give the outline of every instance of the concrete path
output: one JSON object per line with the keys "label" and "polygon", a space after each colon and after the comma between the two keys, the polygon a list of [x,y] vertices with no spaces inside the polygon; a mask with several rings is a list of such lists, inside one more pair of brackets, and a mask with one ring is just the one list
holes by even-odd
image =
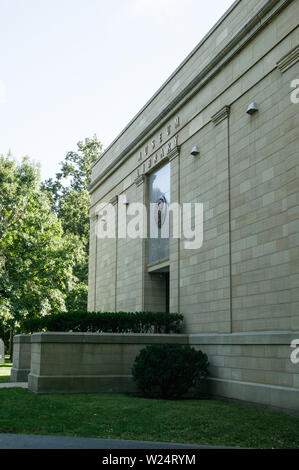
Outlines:
{"label": "concrete path", "polygon": [[17,383],[11,382],[13,383],[0,383],[0,389],[5,388],[11,388],[18,387],[27,389],[28,388],[28,384],[26,381],[25,383],[21,382],[15,382]]}
{"label": "concrete path", "polygon": [[151,442],[142,441],[124,440],[99,439],[93,438],[79,438],[59,436],[46,436],[34,435],[12,434],[0,434],[0,449],[209,449],[224,448],[222,447],[203,446],[173,443]]}

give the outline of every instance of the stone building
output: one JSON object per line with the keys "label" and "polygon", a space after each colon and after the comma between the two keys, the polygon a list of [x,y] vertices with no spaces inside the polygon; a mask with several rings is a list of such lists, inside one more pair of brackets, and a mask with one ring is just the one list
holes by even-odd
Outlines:
{"label": "stone building", "polygon": [[[91,186],[91,224],[88,310],[93,311],[161,311],[180,312],[185,316],[184,332],[189,334],[189,343],[207,352],[210,362],[210,380],[214,394],[291,409],[298,408],[299,384],[298,364],[291,360],[291,342],[299,337],[299,103],[299,53],[299,0],[237,0],[100,157],[93,167]],[[118,236],[107,238],[99,235],[99,226],[107,224],[106,204],[115,208],[117,236],[123,228],[125,213],[127,222],[134,218],[134,203],[155,204],[154,215],[147,220],[147,237]],[[169,210],[169,203],[190,206],[191,212],[181,213],[181,232],[185,223],[194,229],[197,222],[195,206],[203,207],[203,240],[199,247],[188,248],[185,236],[173,237],[174,212]],[[170,221],[169,238],[149,238],[152,223],[160,229],[168,215]]]}

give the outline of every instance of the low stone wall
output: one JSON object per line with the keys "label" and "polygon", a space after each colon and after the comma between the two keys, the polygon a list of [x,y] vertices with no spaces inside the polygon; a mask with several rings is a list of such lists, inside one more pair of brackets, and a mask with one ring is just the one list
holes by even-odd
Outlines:
{"label": "low stone wall", "polygon": [[14,340],[14,360],[12,374],[12,381],[26,381],[29,370],[28,383],[29,390],[36,393],[61,392],[132,392],[136,389],[130,372],[135,358],[141,349],[150,344],[173,343],[188,344],[207,353],[210,362],[209,375],[204,391],[212,396],[264,405],[283,410],[299,411],[299,364],[293,364],[290,357],[292,352],[291,342],[299,337],[299,332],[274,332],[258,333],[168,335],[153,334],[65,333],[36,333],[32,335],[17,335]]}
{"label": "low stone wall", "polygon": [[251,403],[264,405],[282,410],[299,411],[299,364],[293,364],[290,357],[293,350],[290,345],[293,339],[299,338],[299,332],[274,332],[263,333],[207,334],[192,334],[188,337],[190,345],[205,352],[208,356],[210,365],[209,370],[209,377],[206,384],[206,391],[215,397],[223,397],[235,400],[239,400]]}
{"label": "low stone wall", "polygon": [[31,336],[31,369],[28,378],[28,389],[36,393],[59,392],[130,392],[135,391],[135,385],[132,378],[131,369],[136,356],[141,349],[150,344],[173,343],[188,344],[188,335],[138,334],[54,333],[36,333]]}
{"label": "low stone wall", "polygon": [[13,348],[13,365],[11,371],[11,382],[27,382],[31,364],[31,335],[24,335],[14,335]]}
{"label": "low stone wall", "polygon": [[0,363],[4,363],[5,361],[5,350],[4,343],[2,339],[0,339]]}

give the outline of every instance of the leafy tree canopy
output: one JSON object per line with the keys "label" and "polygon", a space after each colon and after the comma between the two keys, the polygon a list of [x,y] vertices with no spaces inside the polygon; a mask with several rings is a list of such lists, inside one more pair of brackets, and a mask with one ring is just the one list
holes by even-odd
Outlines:
{"label": "leafy tree canopy", "polygon": [[78,142],[77,152],[68,152],[55,179],[51,179],[41,183],[39,167],[26,158],[19,164],[9,155],[0,157],[0,330],[6,325],[14,329],[26,318],[32,318],[61,311],[86,310],[87,290],[89,223],[89,195],[87,190],[90,180],[92,165],[99,157],[102,146],[95,136],[93,138]]}

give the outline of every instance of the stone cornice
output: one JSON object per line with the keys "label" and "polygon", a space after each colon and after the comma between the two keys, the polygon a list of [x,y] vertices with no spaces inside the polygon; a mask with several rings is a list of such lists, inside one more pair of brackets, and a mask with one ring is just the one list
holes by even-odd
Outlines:
{"label": "stone cornice", "polygon": [[[224,65],[230,61],[246,44],[254,36],[276,15],[294,0],[269,0],[261,8],[232,38],[223,48],[219,53],[215,55],[212,59],[197,75],[147,126],[105,169],[100,173],[90,185],[88,189],[90,193],[94,192],[99,185],[104,181],[150,138],[150,136],[160,129],[167,121],[173,115],[187,102],[214,76],[222,69]],[[110,146],[105,153],[112,147]]]}
{"label": "stone cornice", "polygon": [[180,146],[176,145],[178,146],[176,146],[167,154],[166,159],[168,159],[168,161],[172,161],[174,159],[178,156],[179,156],[180,152]]}
{"label": "stone cornice", "polygon": [[277,66],[279,70],[283,73],[285,72],[299,61],[299,45],[298,45],[290,51],[277,62]]}
{"label": "stone cornice", "polygon": [[175,343],[188,344],[189,335],[185,334],[156,334],[152,333],[148,334],[132,333],[84,333],[44,332],[39,333],[33,333],[30,337],[30,343],[82,343],[89,344],[87,343],[112,344],[130,344]]}
{"label": "stone cornice", "polygon": [[118,197],[117,195],[113,197],[112,197],[109,202],[109,204],[116,205],[118,202]]}
{"label": "stone cornice", "polygon": [[145,175],[143,174],[139,176],[134,180],[136,181],[134,181],[137,187],[144,183],[145,179]]}
{"label": "stone cornice", "polygon": [[230,106],[226,105],[215,114],[211,117],[211,120],[214,124],[216,126],[229,117],[230,113]]}

